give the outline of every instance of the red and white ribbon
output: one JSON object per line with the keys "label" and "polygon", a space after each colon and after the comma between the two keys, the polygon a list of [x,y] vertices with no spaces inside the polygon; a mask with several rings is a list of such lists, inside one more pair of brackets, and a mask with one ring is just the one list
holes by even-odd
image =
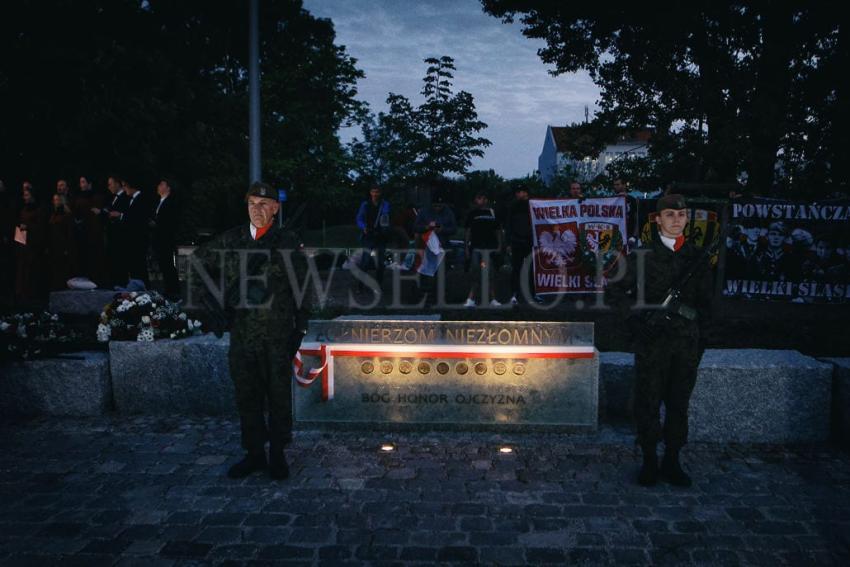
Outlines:
{"label": "red and white ribbon", "polygon": [[[312,343],[303,343],[293,360],[293,374],[300,387],[309,387],[315,380],[321,376],[323,388],[322,399],[326,401],[333,398],[333,358],[331,349],[326,344]],[[317,368],[309,369],[305,376],[304,369],[304,364],[302,358],[302,354],[310,356],[319,356],[321,365]]]}
{"label": "red and white ribbon", "polygon": [[[330,344],[310,343],[303,343],[293,362],[294,374],[299,386],[308,387],[321,375],[322,381],[322,396],[323,402],[334,398],[333,358],[337,356],[358,357],[377,357],[384,356],[422,358],[493,358],[514,357],[528,359],[586,359],[594,357],[595,351],[593,346],[564,346],[442,345],[433,344],[425,345],[375,344],[367,343],[334,343]],[[302,354],[306,356],[319,356],[321,366],[308,370],[305,376]]]}

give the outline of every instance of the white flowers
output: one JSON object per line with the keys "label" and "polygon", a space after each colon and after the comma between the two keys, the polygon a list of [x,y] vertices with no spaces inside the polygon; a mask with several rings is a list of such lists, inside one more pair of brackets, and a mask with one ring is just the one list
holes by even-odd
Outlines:
{"label": "white flowers", "polygon": [[116,340],[135,340],[141,342],[148,342],[163,338],[177,339],[202,333],[202,322],[191,318],[181,310],[179,303],[169,301],[156,291],[143,291],[116,295],[111,303],[105,307],[101,315],[101,324],[98,328],[97,335],[99,341]]}
{"label": "white flowers", "polygon": [[0,332],[5,332],[11,325],[4,321],[0,322]]}
{"label": "white flowers", "polygon": [[140,330],[137,336],[137,342],[152,342],[154,339],[154,333],[152,327],[144,327],[140,329]]}
{"label": "white flowers", "polygon": [[107,342],[111,335],[111,327],[102,323],[97,326],[97,338],[98,342]]}
{"label": "white flowers", "polygon": [[117,306],[116,311],[120,313],[122,313],[128,311],[133,307],[133,303],[127,300],[122,300],[122,302]]}

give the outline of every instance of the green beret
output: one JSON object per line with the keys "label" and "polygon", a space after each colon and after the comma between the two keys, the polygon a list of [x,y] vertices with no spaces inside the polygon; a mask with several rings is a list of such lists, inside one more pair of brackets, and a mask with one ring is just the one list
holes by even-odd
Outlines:
{"label": "green beret", "polygon": [[667,194],[658,199],[656,211],[661,212],[662,210],[669,209],[679,210],[688,208],[685,202],[684,196],[680,194]]}
{"label": "green beret", "polygon": [[254,182],[250,187],[246,195],[246,199],[252,196],[267,198],[277,200],[277,194],[270,185],[262,182]]}

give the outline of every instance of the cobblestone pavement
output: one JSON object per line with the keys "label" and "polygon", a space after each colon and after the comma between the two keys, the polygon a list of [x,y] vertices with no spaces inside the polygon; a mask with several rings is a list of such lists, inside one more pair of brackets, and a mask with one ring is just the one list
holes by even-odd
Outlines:
{"label": "cobblestone pavement", "polygon": [[[294,477],[278,484],[259,473],[239,482],[226,479],[225,470],[239,455],[237,423],[226,419],[143,418],[52,419],[0,427],[0,564],[163,565],[267,563],[330,564],[450,563],[515,564],[529,563],[762,565],[850,563],[850,455],[831,448],[742,447],[691,445],[684,458],[695,479],[695,487],[685,491],[664,485],[645,490],[632,483],[639,459],[626,431],[610,427],[593,436],[450,433],[298,432],[289,454]],[[394,452],[379,451],[385,441],[397,446]],[[501,445],[513,446],[514,454],[499,454]]]}

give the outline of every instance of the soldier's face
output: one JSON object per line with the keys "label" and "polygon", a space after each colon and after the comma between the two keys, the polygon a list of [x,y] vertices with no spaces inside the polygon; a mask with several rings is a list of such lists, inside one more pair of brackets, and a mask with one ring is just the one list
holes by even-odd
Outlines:
{"label": "soldier's face", "polygon": [[56,189],[56,193],[62,195],[67,194],[68,190],[68,186],[66,181],[64,180],[59,180],[57,183]]}
{"label": "soldier's face", "polygon": [[672,238],[676,238],[680,236],[688,222],[688,211],[685,209],[675,210],[677,209],[663,209],[656,218],[657,223],[660,231],[663,235]]}
{"label": "soldier's face", "polygon": [[768,243],[771,248],[777,248],[781,247],[784,241],[784,235],[778,231],[772,230],[768,232],[767,239]]}
{"label": "soldier's face", "polygon": [[279,211],[279,204],[277,200],[262,197],[250,196],[248,199],[248,211],[251,224],[258,228],[266,227],[272,220],[274,216]]}
{"label": "soldier's face", "polygon": [[818,257],[822,260],[828,260],[832,254],[832,249],[829,243],[824,241],[819,241],[816,247],[816,253]]}

